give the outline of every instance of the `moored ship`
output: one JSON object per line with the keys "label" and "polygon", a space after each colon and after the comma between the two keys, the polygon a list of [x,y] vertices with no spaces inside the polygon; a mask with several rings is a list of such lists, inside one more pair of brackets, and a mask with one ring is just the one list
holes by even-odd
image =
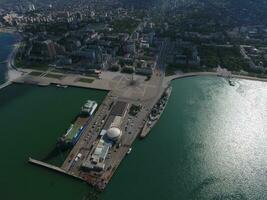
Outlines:
{"label": "moored ship", "polygon": [[93,115],[93,114],[95,111],[98,105],[95,101],[87,100],[87,101],[83,106],[81,110],[81,114],[84,115],[89,115],[89,116]]}
{"label": "moored ship", "polygon": [[151,129],[152,129],[159,119],[164,111],[167,104],[172,91],[172,87],[170,85],[165,91],[161,97],[158,101],[153,107],[151,110],[150,114],[149,114],[146,122],[140,134],[140,137],[143,138],[147,136]]}
{"label": "moored ship", "polygon": [[87,100],[85,104],[82,106],[80,115],[79,115],[77,119],[69,128],[66,132],[66,134],[59,138],[57,145],[59,147],[64,149],[72,147],[77,143],[83,133],[86,126],[88,125],[89,121],[96,110],[98,105],[95,101]]}

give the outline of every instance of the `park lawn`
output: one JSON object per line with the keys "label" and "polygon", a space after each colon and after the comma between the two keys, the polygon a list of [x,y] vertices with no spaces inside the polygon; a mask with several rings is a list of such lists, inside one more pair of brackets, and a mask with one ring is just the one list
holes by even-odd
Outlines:
{"label": "park lawn", "polygon": [[60,74],[53,74],[49,73],[45,75],[45,77],[50,78],[58,79],[62,79],[64,76]]}
{"label": "park lawn", "polygon": [[87,83],[91,83],[95,80],[93,79],[85,78],[81,78],[77,81]]}
{"label": "park lawn", "polygon": [[44,73],[42,72],[37,71],[33,71],[29,73],[29,75],[34,76],[39,76]]}

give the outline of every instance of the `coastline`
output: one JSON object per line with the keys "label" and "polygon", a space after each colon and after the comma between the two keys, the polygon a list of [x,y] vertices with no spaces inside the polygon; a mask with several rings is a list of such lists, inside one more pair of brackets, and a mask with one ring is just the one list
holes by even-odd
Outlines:
{"label": "coastline", "polygon": [[[18,37],[18,41],[14,41],[16,42],[12,45],[12,50],[9,55],[7,59],[6,68],[7,72],[6,73],[6,78],[4,83],[0,85],[0,89],[1,89],[7,86],[13,82],[11,81],[13,81],[18,78],[22,76],[23,74],[23,72],[19,71],[16,67],[14,63],[15,58],[19,48],[21,44],[21,39],[22,38]],[[15,29],[0,28],[0,32],[4,33],[13,34],[18,34]]]}
{"label": "coastline", "polygon": [[0,32],[4,33],[8,33],[12,34],[17,32],[15,28],[13,28],[1,27],[0,30]]}
{"label": "coastline", "polygon": [[[172,81],[178,79],[190,77],[199,76],[219,76],[223,77],[224,75],[217,72],[194,72],[192,73],[177,74],[175,75],[169,76],[165,78],[165,83],[168,84]],[[244,75],[231,74],[230,77],[233,78],[249,80],[254,81],[258,81],[267,82],[267,78],[261,78],[252,76]]]}
{"label": "coastline", "polygon": [[8,58],[7,63],[7,75],[6,80],[8,81],[12,81],[22,76],[23,72],[19,71],[16,67],[14,61],[19,48],[20,48],[21,42],[21,41],[18,42],[13,45],[13,48]]}
{"label": "coastline", "polygon": [[[18,51],[22,43],[20,34],[14,29],[12,28],[0,28],[0,32],[12,34],[18,34],[17,38],[13,45],[12,46],[12,50],[9,55],[6,61],[7,61],[6,66],[6,78],[4,83],[0,85],[0,89],[10,84],[14,81],[22,77],[28,71],[16,67],[15,64],[15,59]],[[251,75],[245,75],[233,74],[229,71],[225,71],[221,70],[223,71],[211,72],[200,72],[184,73],[180,73],[173,75],[165,77],[164,78],[163,82],[164,86],[162,87],[167,87],[170,83],[172,80],[189,77],[196,76],[218,76],[227,77],[257,81],[267,82],[267,78],[262,78]],[[49,81],[50,80],[43,77],[41,79],[45,79]],[[78,86],[74,84],[73,84],[73,86]],[[105,86],[104,89],[108,89]],[[109,91],[112,88],[108,88]],[[72,85],[71,83],[70,86]]]}

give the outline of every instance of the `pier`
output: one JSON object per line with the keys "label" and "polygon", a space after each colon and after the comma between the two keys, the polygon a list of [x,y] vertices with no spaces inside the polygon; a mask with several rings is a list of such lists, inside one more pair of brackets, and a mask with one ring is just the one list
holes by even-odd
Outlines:
{"label": "pier", "polygon": [[[162,96],[167,87],[164,86],[164,76],[160,76],[156,73],[148,80],[143,76],[136,75],[133,82],[132,75],[118,73],[102,72],[100,78],[93,78],[92,82],[83,82],[79,80],[82,78],[89,78],[79,75],[62,74],[54,72],[47,72],[50,76],[45,75],[39,71],[31,71],[24,76],[14,81],[15,83],[32,84],[42,86],[54,85],[90,88],[109,91],[106,97],[98,108],[96,112],[86,124],[81,124],[83,131],[75,145],[71,147],[70,152],[60,167],[52,166],[43,162],[29,159],[29,162],[75,177],[77,177],[100,190],[104,190],[124,158],[129,153],[133,143],[143,129],[143,128],[152,108]],[[136,107],[141,107],[134,115],[130,110]]]}
{"label": "pier", "polygon": [[254,81],[258,81],[267,82],[267,78],[263,77],[258,77],[246,75],[237,74],[231,73],[213,72],[194,72],[190,73],[183,73],[170,76],[164,78],[164,84],[170,84],[171,81],[178,79],[191,77],[198,76],[212,76],[225,77],[229,77],[239,79],[249,80]]}
{"label": "pier", "polygon": [[2,89],[10,85],[11,85],[12,82],[7,82],[5,83],[1,85],[0,84],[0,89]]}
{"label": "pier", "polygon": [[[80,179],[100,190],[104,190],[107,185],[116,171],[118,167],[127,154],[133,143],[138,136],[144,125],[144,119],[148,114],[148,110],[146,106],[138,112],[136,116],[132,116],[129,112],[130,108],[134,102],[128,102],[114,95],[110,91],[92,118],[91,116],[89,120],[77,118],[79,125],[84,127],[84,128],[77,142],[73,147],[63,163],[60,167],[55,166],[30,158],[29,157],[29,162],[55,171],[61,173]],[[115,127],[118,132],[109,132]],[[96,161],[97,162],[91,161],[95,159],[99,156],[100,160]],[[105,134],[101,135],[104,130]]]}
{"label": "pier", "polygon": [[85,181],[79,177],[72,174],[67,173],[66,171],[61,168],[47,163],[34,159],[30,157],[29,156],[28,162],[35,165],[51,170],[67,175],[72,177]]}
{"label": "pier", "polygon": [[44,167],[48,169],[49,169],[62,173],[67,174],[66,171],[65,171],[62,169],[53,165],[37,160],[30,157],[29,158],[28,162],[36,165]]}

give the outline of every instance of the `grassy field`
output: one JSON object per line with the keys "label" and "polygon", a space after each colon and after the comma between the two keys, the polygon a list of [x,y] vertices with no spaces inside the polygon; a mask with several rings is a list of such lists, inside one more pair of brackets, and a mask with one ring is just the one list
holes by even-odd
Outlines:
{"label": "grassy field", "polygon": [[87,83],[91,83],[95,80],[93,79],[85,78],[81,78],[77,81]]}
{"label": "grassy field", "polygon": [[33,71],[29,73],[29,75],[34,76],[39,76],[44,72]]}
{"label": "grassy field", "polygon": [[49,78],[60,79],[61,79],[65,76],[58,74],[53,74],[49,73],[45,75],[45,77]]}

